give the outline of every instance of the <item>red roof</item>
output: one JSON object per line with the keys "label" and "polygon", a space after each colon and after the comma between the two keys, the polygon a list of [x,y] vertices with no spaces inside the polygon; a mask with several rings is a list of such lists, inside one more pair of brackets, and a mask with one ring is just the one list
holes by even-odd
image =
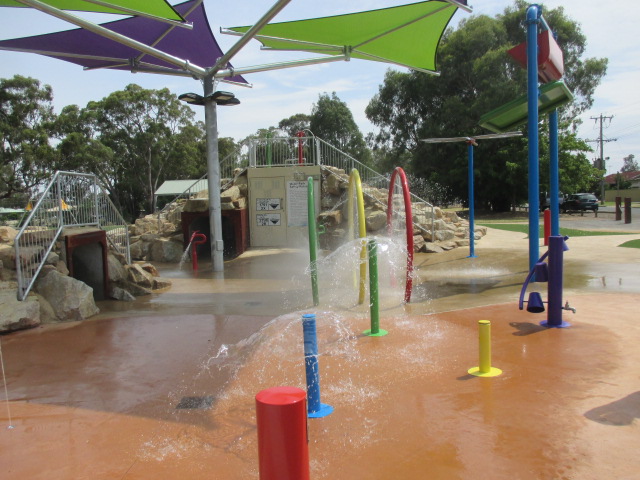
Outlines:
{"label": "red roof", "polygon": [[[629,171],[625,172],[618,172],[624,180],[631,181],[635,180],[640,179],[640,171]],[[605,183],[610,184],[615,184],[617,180],[618,173],[607,175],[604,179]]]}

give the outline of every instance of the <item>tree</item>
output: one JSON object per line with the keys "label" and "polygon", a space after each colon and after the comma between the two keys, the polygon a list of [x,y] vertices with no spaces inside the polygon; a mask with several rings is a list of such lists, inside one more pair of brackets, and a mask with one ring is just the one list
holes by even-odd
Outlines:
{"label": "tree", "polygon": [[339,99],[335,92],[330,95],[326,93],[319,95],[318,103],[313,104],[310,125],[310,130],[318,137],[353,157],[366,165],[371,164],[371,154],[347,104]]}
{"label": "tree", "polygon": [[[467,198],[467,164],[466,147],[462,144],[426,144],[420,139],[465,136],[483,133],[477,124],[482,115],[526,93],[526,73],[505,52],[510,48],[525,41],[525,14],[527,3],[517,0],[495,19],[485,16],[472,16],[461,22],[457,30],[448,30],[443,37],[439,51],[440,77],[429,76],[423,73],[388,71],[383,84],[366,109],[367,117],[381,129],[375,140],[379,147],[387,151],[390,157],[401,159],[404,152],[411,152],[407,168],[416,175],[451,188],[454,195],[460,198]],[[476,200],[480,206],[502,211],[527,199],[527,139],[523,138],[481,142],[476,149]],[[562,8],[548,10],[543,8],[545,18],[558,34],[558,41],[565,54],[565,80],[577,98],[570,106],[560,111],[561,138],[576,130],[576,115],[591,106],[595,89],[606,72],[606,59],[583,59],[585,38],[577,24],[565,16]],[[565,149],[560,156],[565,159],[578,154]]]}
{"label": "tree", "polygon": [[623,165],[620,171],[621,172],[628,172],[639,171],[640,169],[640,168],[633,154],[631,154],[623,158]]}
{"label": "tree", "polygon": [[52,172],[50,166],[55,161],[55,151],[50,142],[55,130],[54,126],[55,118],[51,102],[53,97],[51,87],[47,85],[43,86],[35,79],[17,75],[10,79],[0,79],[0,199],[26,193],[49,178]]}
{"label": "tree", "polygon": [[310,128],[311,117],[306,114],[298,113],[286,119],[281,120],[278,125],[278,128],[284,132],[287,136],[292,137],[296,136],[298,132],[306,130]]}
{"label": "tree", "polygon": [[193,178],[205,170],[205,135],[202,123],[193,123],[194,112],[180,101],[167,89],[147,90],[131,83],[124,90],[114,92],[102,100],[91,102],[82,110],[73,105],[64,109],[60,117],[59,128],[64,137],[59,146],[62,163],[96,174],[109,189],[118,207],[133,218],[142,209],[153,210],[154,192],[165,179]]}

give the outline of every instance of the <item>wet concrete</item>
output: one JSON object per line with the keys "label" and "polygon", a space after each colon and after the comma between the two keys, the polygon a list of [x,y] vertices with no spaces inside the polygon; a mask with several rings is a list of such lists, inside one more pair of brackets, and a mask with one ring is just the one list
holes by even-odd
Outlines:
{"label": "wet concrete", "polygon": [[[328,418],[309,420],[311,470],[313,479],[566,479],[639,478],[640,462],[636,453],[640,412],[638,377],[640,327],[636,321],[640,304],[639,251],[615,246],[637,235],[572,238],[565,256],[565,296],[578,313],[565,313],[570,329],[544,329],[537,324],[546,317],[517,310],[517,298],[526,273],[528,240],[521,234],[492,230],[476,247],[478,258],[469,259],[464,249],[436,255],[416,255],[417,276],[413,303],[401,305],[401,287],[384,287],[381,327],[391,332],[384,338],[363,337],[369,321],[366,306],[357,306],[350,285],[339,276],[340,265],[321,267],[321,306],[312,308],[306,253],[292,250],[253,251],[227,264],[224,274],[160,266],[161,273],[174,283],[169,291],[130,303],[101,302],[102,313],[96,319],[16,333],[1,338],[9,401],[0,405],[0,451],[2,478],[35,479],[146,479],[173,478],[233,480],[258,478],[254,396],[261,389],[279,385],[305,387],[300,312],[317,313],[322,399],[336,410]],[[478,364],[477,320],[491,319],[493,332],[493,364],[505,372],[497,378],[474,378],[465,372]]]}

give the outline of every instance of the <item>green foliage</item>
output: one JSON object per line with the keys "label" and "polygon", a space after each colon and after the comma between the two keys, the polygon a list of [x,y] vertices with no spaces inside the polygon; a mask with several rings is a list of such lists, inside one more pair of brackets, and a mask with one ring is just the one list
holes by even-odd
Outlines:
{"label": "green foliage", "polygon": [[55,130],[54,125],[55,116],[52,108],[52,91],[49,85],[42,86],[38,80],[17,75],[10,79],[0,79],[0,199],[28,192],[48,179],[52,173],[50,166],[55,160],[55,151],[49,142]]}
{"label": "green foliage", "polygon": [[623,172],[631,172],[640,170],[640,167],[635,159],[635,156],[631,154],[623,158],[623,166],[620,171]]}
{"label": "green foliage", "polygon": [[311,117],[306,114],[298,113],[286,119],[281,120],[278,125],[278,128],[283,131],[286,136],[291,137],[296,136],[298,132],[308,130],[310,126]]}
{"label": "green foliage", "polygon": [[[609,235],[629,235],[632,233],[624,232],[593,231],[564,228],[560,227],[560,235],[572,237],[598,236]],[[479,225],[481,225],[496,229],[527,234],[529,233],[529,228],[528,224],[520,223],[490,223],[480,222]],[[539,225],[539,235],[542,239],[544,235],[544,229],[543,225]]]}
{"label": "green foliage", "polygon": [[317,103],[313,105],[310,123],[310,129],[317,136],[366,165],[371,165],[371,154],[347,104],[339,99],[335,92],[330,95],[326,93],[320,95]]}
{"label": "green foliage", "polygon": [[153,193],[165,179],[198,178],[206,169],[206,147],[204,127],[201,122],[193,123],[194,113],[189,107],[181,103],[168,89],[148,90],[132,83],[123,90],[114,92],[102,100],[90,102],[83,110],[73,105],[63,109],[58,122],[59,133],[63,136],[58,148],[60,155],[59,167],[95,173],[109,189],[116,205],[131,218],[135,218],[139,210],[153,211]]}
{"label": "green foliage", "polygon": [[[527,3],[519,0],[495,18],[479,15],[463,20],[457,30],[448,30],[443,37],[439,51],[440,78],[416,72],[406,73],[388,70],[383,84],[366,109],[367,117],[381,130],[374,140],[376,148],[387,158],[404,160],[408,170],[418,176],[450,188],[454,196],[467,199],[467,148],[464,143],[426,144],[420,139],[465,136],[483,134],[478,125],[479,118],[484,114],[526,93],[526,72],[505,52],[510,48],[525,41],[526,31],[524,24]],[[568,191],[590,184],[595,174],[589,166],[584,153],[589,148],[569,133],[577,127],[576,115],[591,106],[595,89],[606,71],[607,59],[584,59],[583,55],[586,40],[578,25],[567,17],[562,8],[548,10],[543,7],[545,19],[558,33],[558,41],[565,54],[565,81],[577,97],[573,104],[560,112],[560,148],[561,190]],[[475,149],[475,197],[479,207],[501,212],[526,201],[528,168],[526,130],[522,138],[481,141]],[[549,162],[543,133],[541,137],[541,163]],[[584,180],[573,175],[587,175]]]}

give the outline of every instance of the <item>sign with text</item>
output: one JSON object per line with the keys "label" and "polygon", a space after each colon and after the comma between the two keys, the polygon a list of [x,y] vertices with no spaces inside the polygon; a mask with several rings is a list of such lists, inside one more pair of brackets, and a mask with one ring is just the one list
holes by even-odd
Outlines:
{"label": "sign with text", "polygon": [[308,212],[307,197],[308,185],[306,181],[287,181],[287,213],[288,225],[289,227],[296,226],[308,226]]}
{"label": "sign with text", "polygon": [[262,214],[256,214],[256,222],[258,226],[281,226],[281,213],[264,213]]}
{"label": "sign with text", "polygon": [[282,198],[256,198],[256,210],[259,211],[278,210],[282,209]]}

